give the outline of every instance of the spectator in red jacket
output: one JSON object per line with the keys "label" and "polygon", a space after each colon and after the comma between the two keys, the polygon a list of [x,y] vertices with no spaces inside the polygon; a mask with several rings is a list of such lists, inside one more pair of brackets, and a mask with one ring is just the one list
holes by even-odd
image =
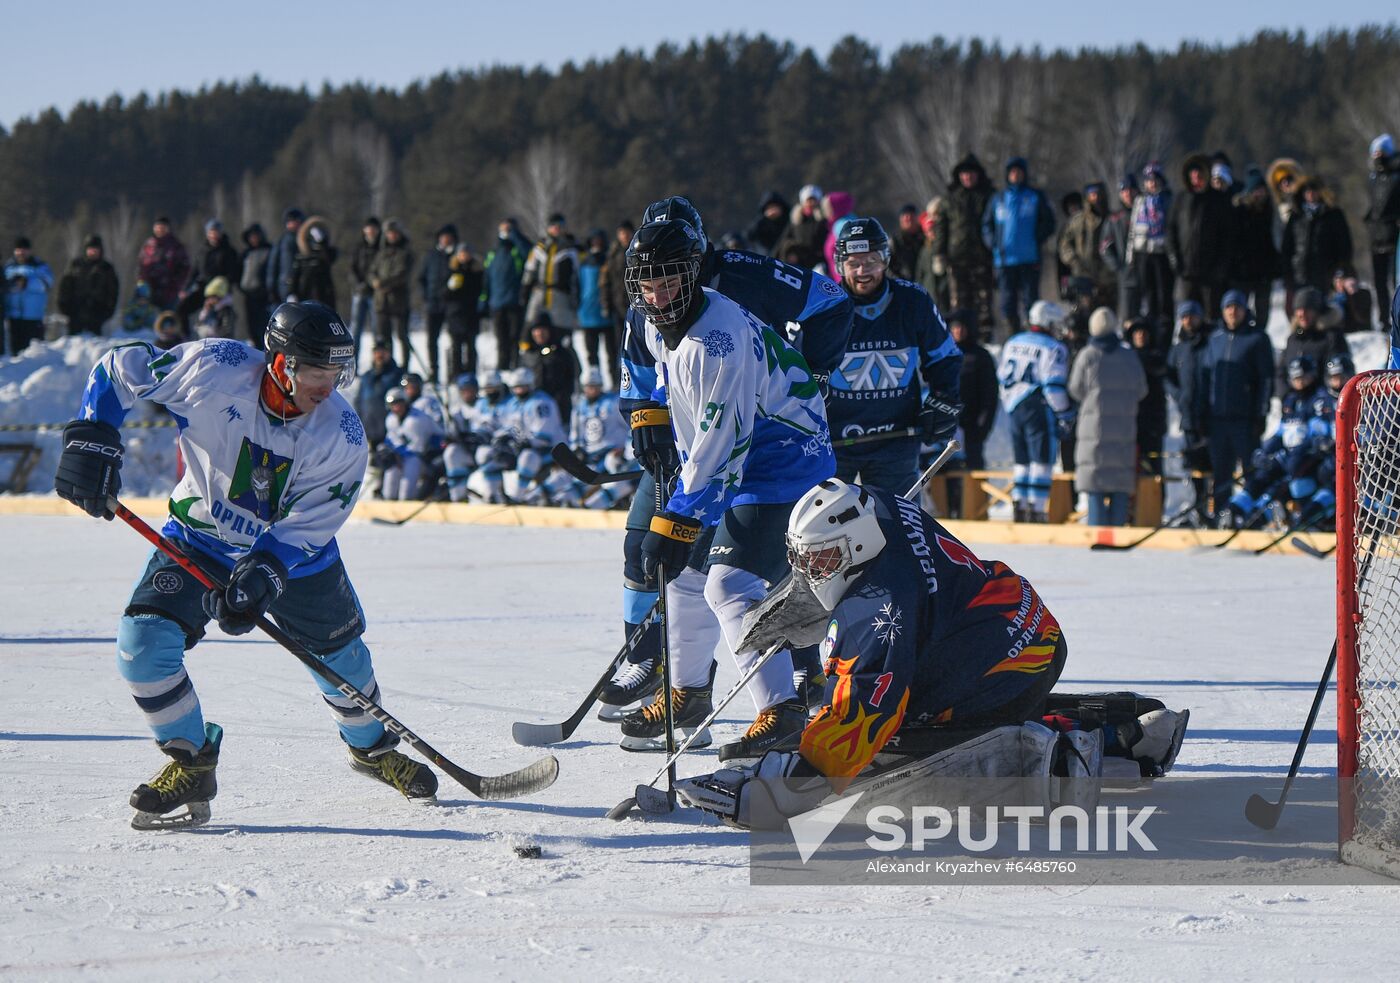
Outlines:
{"label": "spectator in red jacket", "polygon": [[149,285],[152,303],[164,310],[174,309],[179,299],[180,291],[189,276],[191,264],[186,248],[173,234],[169,217],[159,215],[153,223],[152,234],[143,244],[140,251],[138,279],[145,281]]}

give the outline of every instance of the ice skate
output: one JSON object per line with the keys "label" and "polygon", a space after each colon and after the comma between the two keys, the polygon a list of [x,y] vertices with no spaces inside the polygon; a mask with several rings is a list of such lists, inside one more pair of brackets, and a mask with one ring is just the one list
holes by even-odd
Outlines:
{"label": "ice skate", "polygon": [[602,690],[599,697],[600,707],[597,715],[598,719],[609,722],[618,722],[631,712],[642,709],[645,703],[654,698],[662,683],[659,662],[655,657],[649,657],[639,662],[624,662],[612,679]]}
{"label": "ice skate", "polygon": [[213,723],[205,723],[206,743],[196,752],[191,750],[188,742],[179,740],[162,743],[161,750],[172,759],[155,777],[134,789],[129,804],[137,811],[131,820],[132,829],[143,830],[189,828],[203,825],[210,820],[209,801],[218,794],[215,773],[222,736],[222,727]]}
{"label": "ice skate", "polygon": [[719,750],[719,760],[754,759],[761,757],[769,750],[795,748],[808,721],[807,702],[800,698],[774,705],[760,712],[754,722],[739,740],[723,745]]}
{"label": "ice skate", "polygon": [[[625,716],[621,721],[622,739],[619,746],[628,751],[666,751],[664,695],[658,690],[655,700],[648,706]],[[712,711],[712,690],[714,670],[712,666],[709,686],[702,687],[680,688],[673,687],[671,691],[673,727],[677,745],[691,737]],[[692,749],[707,747],[712,743],[709,731],[706,727],[691,745]]]}
{"label": "ice skate", "polygon": [[434,803],[438,784],[436,776],[430,768],[395,750],[399,739],[386,732],[378,744],[368,749],[349,747],[349,754],[352,770],[395,788],[408,799],[429,804]]}

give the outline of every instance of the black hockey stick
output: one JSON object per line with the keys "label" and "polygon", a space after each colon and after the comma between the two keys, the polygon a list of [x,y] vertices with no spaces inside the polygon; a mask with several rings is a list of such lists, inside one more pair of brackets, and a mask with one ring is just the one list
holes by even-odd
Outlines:
{"label": "black hockey stick", "polygon": [[[558,776],[558,761],[550,755],[522,769],[500,776],[481,776],[461,768],[439,752],[264,616],[257,619],[257,625],[311,671],[333,685],[339,692],[369,714],[389,731],[402,739],[421,755],[475,795],[488,800],[508,799],[539,791],[550,786]],[[206,570],[114,497],[109,497],[107,508],[202,584],[211,589],[227,589],[221,578]]]}
{"label": "black hockey stick", "polygon": [[1332,546],[1325,550],[1321,550],[1309,543],[1296,536],[1291,539],[1291,545],[1301,552],[1319,559],[1324,559],[1333,553],[1337,548],[1335,541]]}
{"label": "black hockey stick", "polygon": [[553,462],[573,477],[589,485],[597,485],[615,482],[637,480],[646,473],[640,469],[610,473],[595,471],[567,445],[559,442],[551,451]]}
{"label": "black hockey stick", "polygon": [[832,441],[833,448],[844,447],[874,442],[915,436],[920,434],[920,429],[916,427],[907,427],[898,430],[863,434],[855,437],[839,439]]}
{"label": "black hockey stick", "polygon": [[606,671],[598,680],[572,715],[561,723],[539,724],[516,722],[512,725],[512,738],[518,744],[524,746],[543,746],[564,741],[575,731],[621,664],[651,626],[658,621],[658,605],[654,604],[611,661]]}
{"label": "black hockey stick", "polygon": [[1337,660],[1337,642],[1334,640],[1324,671],[1277,803],[1272,803],[1257,793],[1251,795],[1245,806],[1245,816],[1256,827],[1267,830],[1275,828],[1285,804],[1291,785],[1296,777]]}
{"label": "black hockey stick", "polygon": [[1306,520],[1295,524],[1264,546],[1253,551],[1254,555],[1261,555],[1271,550],[1286,539],[1301,532],[1306,532],[1327,519],[1332,513],[1332,509],[1325,509],[1313,515]]}
{"label": "black hockey stick", "polygon": [[402,518],[393,520],[375,516],[371,518],[371,522],[375,524],[394,526],[403,526],[426,510],[430,506],[444,501],[441,491],[441,484],[429,498],[424,501],[407,515]]}
{"label": "black hockey stick", "polygon": [[1174,527],[1175,523],[1199,509],[1200,504],[1198,499],[1176,513],[1144,535],[1129,543],[1123,544],[1115,544],[1096,542],[1090,545],[1090,549],[1094,551],[1126,551],[1131,550],[1141,545],[1165,529]]}

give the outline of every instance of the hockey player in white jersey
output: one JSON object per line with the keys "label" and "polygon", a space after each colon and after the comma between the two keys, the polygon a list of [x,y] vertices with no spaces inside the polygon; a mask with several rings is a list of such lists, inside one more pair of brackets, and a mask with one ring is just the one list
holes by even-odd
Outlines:
{"label": "hockey player in white jersey", "polygon": [[437,422],[416,405],[411,405],[409,395],[403,387],[395,387],[386,394],[386,439],[376,452],[377,463],[383,471],[382,498],[389,501],[410,500],[419,497],[419,488],[426,464],[442,445],[443,432]]}
{"label": "hockey player in white jersey", "polygon": [[1048,505],[1058,436],[1070,433],[1074,423],[1074,409],[1066,390],[1069,363],[1068,350],[1052,333],[1066,315],[1057,303],[1038,300],[1030,309],[1026,329],[1012,336],[1003,346],[998,372],[1001,403],[1009,418],[1014,455],[1013,496],[1016,522],[1048,522]]}
{"label": "hockey player in white jersey", "polygon": [[[648,575],[665,572],[673,691],[622,719],[623,747],[635,750],[663,749],[666,700],[670,699],[676,728],[689,737],[710,710],[713,652],[722,636],[742,670],[753,663],[759,652],[736,650],[743,612],[785,574],[784,527],[793,504],[813,482],[834,474],[835,464],[820,388],[801,355],[778,334],[732,300],[697,283],[705,248],[696,230],[684,220],[650,222],[637,231],[627,252],[625,281],[632,306],[645,315],[644,342],[657,366],[657,391],[632,411],[632,427],[645,460],[678,460],[676,476],[659,475],[660,486],[670,490],[640,546]],[[742,739],[720,748],[721,759],[756,757],[800,733],[807,720],[806,703],[795,694],[790,653],[783,651],[770,658],[749,685],[759,715]],[[708,744],[708,734],[696,734],[696,747]]]}
{"label": "hockey player in white jersey", "polygon": [[566,437],[557,404],[546,394],[535,388],[536,382],[533,370],[523,366],[506,372],[503,382],[509,386],[511,394],[493,415],[497,426],[487,459],[468,483],[491,501],[507,501],[504,473],[515,472],[516,484],[511,500],[528,504],[546,504],[573,481],[567,475],[555,476],[550,474],[550,450]]}
{"label": "hockey player in white jersey", "polygon": [[[368,451],[361,420],[337,391],[354,379],[355,351],[351,335],[334,311],[318,302],[280,304],[267,326],[264,352],[230,339],[207,339],[161,351],[144,342],[121,345],[105,354],[89,375],[78,418],[65,427],[55,492],[95,517],[113,518],[107,499],[119,493],[122,444],[119,428],[139,398],[162,405],[176,423],[185,472],[170,494],[170,515],[162,531],[202,563],[223,568],[228,589],[207,591],[162,552],[153,552],[120,621],[117,666],[169,764],[131,795],[137,829],[199,824],[208,820],[223,730],[205,718],[185,665],[185,652],[200,642],[211,619],[227,634],[244,635],[265,615],[370,698],[380,699],[369,652],[362,640],[364,615],[340,557],[335,537],[361,491]],[[315,677],[349,751],[351,768],[392,786],[409,798],[431,799],[438,785],[431,770],[394,750],[398,738],[328,683]]]}
{"label": "hockey player in white jersey", "polygon": [[449,413],[448,442],[443,451],[443,465],[450,499],[455,502],[464,501],[469,497],[468,480],[476,465],[478,450],[489,445],[494,428],[487,405],[481,395],[477,376],[473,373],[464,373],[456,379],[456,398]]}
{"label": "hockey player in white jersey", "polygon": [[[627,469],[630,449],[630,434],[616,395],[604,392],[602,374],[600,368],[592,367],[582,373],[581,393],[574,398],[570,426],[569,445],[594,469],[610,473]],[[636,482],[620,482],[597,486],[591,493],[585,483],[577,480],[564,494],[562,504],[606,510],[632,493],[636,486]]]}
{"label": "hockey player in white jersey", "polygon": [[400,385],[406,392],[410,406],[430,417],[440,429],[445,430],[447,422],[447,411],[435,394],[424,390],[424,380],[418,373],[406,372],[401,380]]}

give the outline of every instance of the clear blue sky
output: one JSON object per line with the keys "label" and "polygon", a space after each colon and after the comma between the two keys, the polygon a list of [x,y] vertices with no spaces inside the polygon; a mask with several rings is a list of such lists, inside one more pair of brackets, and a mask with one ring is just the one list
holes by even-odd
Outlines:
{"label": "clear blue sky", "polygon": [[[1400,20],[1397,0],[1259,0],[1205,3],[1132,0],[1114,3],[1056,3],[1051,0],[810,0],[801,3],[740,0],[558,2],[554,0],[339,0],[231,0],[217,4],[81,0],[72,4],[5,4],[0,33],[7,84],[0,86],[0,123],[7,127],[52,105],[65,112],[77,101],[199,87],[201,83],[260,75],[267,81],[295,86],[362,80],[395,88],[442,71],[496,64],[555,65],[611,55],[621,48],[649,50],[659,43],[733,33],[765,33],[824,53],[842,36],[854,32],[887,52],[931,37],[999,39],[1005,47],[1112,47],[1141,41],[1154,48],[1175,48],[1183,39],[1229,44],[1265,28],[1318,32]],[[228,15],[216,21],[210,9]]]}

